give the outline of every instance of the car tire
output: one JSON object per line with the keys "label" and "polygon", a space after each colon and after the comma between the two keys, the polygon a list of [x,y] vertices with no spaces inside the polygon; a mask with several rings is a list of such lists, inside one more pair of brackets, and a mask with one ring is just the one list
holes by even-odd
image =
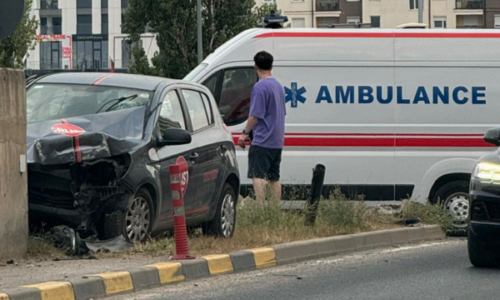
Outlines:
{"label": "car tire", "polygon": [[111,214],[106,215],[102,231],[102,237],[105,239],[113,238],[122,234],[125,238],[134,243],[146,241],[150,234],[153,223],[153,203],[151,195],[146,189],[142,188],[137,191],[133,197],[130,197],[126,212],[122,212],[116,211]]}
{"label": "car tire", "polygon": [[444,209],[452,216],[453,220],[453,224],[455,228],[465,228],[468,226],[469,210],[470,197],[469,194],[469,182],[465,181],[454,181],[446,184],[439,188],[436,193],[433,199],[432,198],[432,203],[436,204],[440,202]]}
{"label": "car tire", "polygon": [[472,234],[469,229],[468,240],[468,251],[469,259],[472,265],[479,268],[486,268],[495,267],[498,265],[498,261],[497,256],[498,256],[493,249],[484,243],[480,243]]}
{"label": "car tire", "polygon": [[223,188],[222,192],[217,205],[217,210],[214,219],[206,223],[202,226],[204,235],[216,236],[218,237],[229,238],[233,236],[234,234],[236,222],[236,199],[235,193],[233,188],[230,184],[226,183]]}

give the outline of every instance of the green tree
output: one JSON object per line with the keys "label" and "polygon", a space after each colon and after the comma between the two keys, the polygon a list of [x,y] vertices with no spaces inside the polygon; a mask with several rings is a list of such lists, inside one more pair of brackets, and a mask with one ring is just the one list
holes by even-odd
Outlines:
{"label": "green tree", "polygon": [[16,29],[11,35],[0,42],[0,67],[15,68],[24,69],[24,63],[23,59],[28,52],[29,51],[34,49],[34,43],[36,31],[38,27],[38,22],[34,16],[30,18],[30,12],[32,5],[32,0],[26,0],[24,16]]}
{"label": "green tree", "polygon": [[269,16],[272,10],[273,11],[274,11],[276,16],[281,16],[282,12],[278,7],[276,3],[268,3],[264,4],[259,7],[254,8],[254,12],[253,12],[259,22],[263,21],[264,17]]}
{"label": "green tree", "polygon": [[[146,25],[152,33],[156,33],[156,38],[160,51],[153,57],[152,61],[159,75],[174,78],[182,78],[197,65],[197,41],[196,0],[130,0],[129,5],[125,14],[124,29],[128,32],[131,43],[140,40],[140,35],[144,30]],[[247,29],[255,27],[259,16],[259,9],[253,9],[255,5],[254,0],[202,0],[203,9],[202,13],[203,35],[203,44],[204,54],[208,55],[224,43],[238,34]],[[135,72],[143,69],[133,66],[140,63],[139,56],[134,56],[134,61],[132,68]],[[270,10],[266,4],[266,9]],[[262,13],[266,12],[265,8]]]}
{"label": "green tree", "polygon": [[158,73],[155,68],[151,67],[145,52],[144,49],[137,46],[134,46],[132,50],[132,54],[134,58],[134,60],[131,66],[130,67],[129,72],[133,74],[154,75],[158,75]]}

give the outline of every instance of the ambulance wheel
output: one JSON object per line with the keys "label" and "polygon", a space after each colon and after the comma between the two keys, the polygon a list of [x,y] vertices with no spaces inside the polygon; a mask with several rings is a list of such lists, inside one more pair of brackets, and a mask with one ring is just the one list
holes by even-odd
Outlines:
{"label": "ambulance wheel", "polygon": [[465,181],[454,181],[446,184],[439,188],[434,197],[432,201],[433,205],[434,204],[440,203],[445,210],[449,213],[453,220],[453,226],[456,228],[465,228],[468,226],[470,197],[469,196],[469,182]]}

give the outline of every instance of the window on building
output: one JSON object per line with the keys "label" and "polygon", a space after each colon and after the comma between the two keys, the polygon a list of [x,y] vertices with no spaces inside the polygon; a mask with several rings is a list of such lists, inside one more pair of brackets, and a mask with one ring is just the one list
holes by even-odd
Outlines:
{"label": "window on building", "polygon": [[108,34],[109,32],[108,18],[108,14],[102,14],[101,17],[101,33],[104,34]]}
{"label": "window on building", "polygon": [[500,28],[500,15],[494,15],[494,28]]}
{"label": "window on building", "polygon": [[381,17],[379,16],[371,16],[371,27],[374,28],[380,28],[381,26]]}
{"label": "window on building", "polygon": [[55,34],[62,34],[62,18],[60,17],[53,17],[52,20],[52,33]]}
{"label": "window on building", "polygon": [[361,0],[347,0],[347,2],[358,2]]}
{"label": "window on building", "polygon": [[179,97],[176,91],[170,91],[166,96],[162,103],[160,111],[159,121],[158,122],[162,136],[165,129],[172,128],[179,128],[186,129],[186,126],[183,114],[182,107],[180,102]]}
{"label": "window on building", "polygon": [[361,18],[358,16],[353,16],[351,17],[347,17],[347,24],[356,24],[360,23]]}
{"label": "window on building", "polygon": [[182,90],[183,95],[188,109],[191,122],[193,129],[193,131],[197,131],[209,126],[211,122],[209,118],[209,111],[205,106],[204,101],[200,93],[195,91],[189,90]]}
{"label": "window on building", "polygon": [[305,25],[305,18],[292,18],[292,28],[303,28],[307,27]]}
{"label": "window on building", "polygon": [[92,0],[77,0],[77,8],[92,8]]}
{"label": "window on building", "polygon": [[73,40],[73,68],[81,70],[94,69],[96,70],[109,68],[108,63],[109,53],[107,40],[102,40],[96,41],[90,40]]}
{"label": "window on building", "polygon": [[435,15],[434,20],[434,27],[437,28],[447,28],[447,18],[445,17],[436,17]]}
{"label": "window on building", "polygon": [[411,10],[418,9],[419,9],[419,0],[409,0],[410,3],[409,4]]}
{"label": "window on building", "polygon": [[42,70],[57,69],[61,69],[62,61],[62,55],[61,42],[40,42],[40,69]]}
{"label": "window on building", "polygon": [[40,19],[40,34],[45,35],[47,35],[49,30],[47,24],[47,18],[43,17],[41,18]]}
{"label": "window on building", "polygon": [[92,15],[77,15],[77,34],[92,34]]}
{"label": "window on building", "polygon": [[129,68],[130,66],[133,62],[133,56],[132,51],[134,47],[144,48],[143,47],[142,40],[140,40],[136,43],[130,43],[130,41],[126,40],[122,40],[122,68]]}
{"label": "window on building", "polygon": [[101,0],[101,7],[104,8],[108,8],[108,0]]}

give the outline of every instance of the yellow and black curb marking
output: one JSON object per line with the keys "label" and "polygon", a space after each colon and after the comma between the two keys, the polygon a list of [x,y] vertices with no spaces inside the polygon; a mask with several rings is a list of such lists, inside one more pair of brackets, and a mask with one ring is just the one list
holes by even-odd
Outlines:
{"label": "yellow and black curb marking", "polygon": [[228,254],[208,255],[194,260],[165,262],[150,265],[126,271],[104,273],[86,276],[74,281],[55,281],[23,286],[0,293],[0,300],[87,300],[128,293],[183,281],[224,274],[264,269],[295,262],[337,255],[343,253],[367,250],[376,248],[396,246],[427,241],[444,239],[445,235],[438,226],[424,226],[420,227],[397,229],[309,240],[289,243],[268,247],[239,251]]}

